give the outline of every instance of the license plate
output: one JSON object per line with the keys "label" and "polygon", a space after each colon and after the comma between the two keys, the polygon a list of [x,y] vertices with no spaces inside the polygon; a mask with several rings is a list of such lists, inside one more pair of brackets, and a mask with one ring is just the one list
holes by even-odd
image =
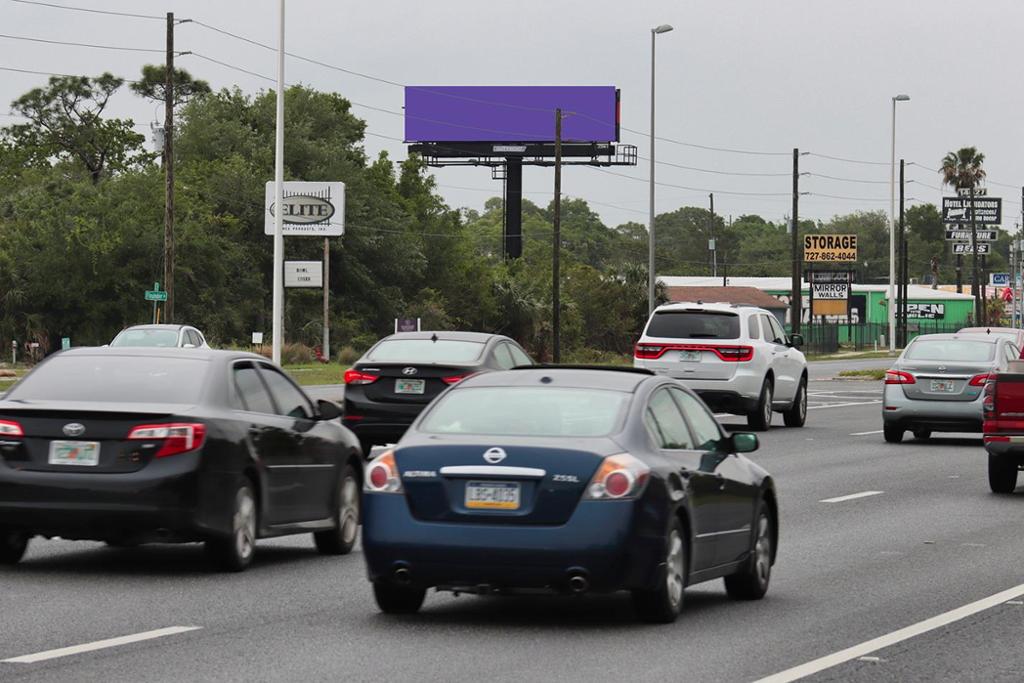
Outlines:
{"label": "license plate", "polygon": [[95,466],[99,463],[100,442],[86,441],[51,441],[49,450],[48,463],[56,465]]}
{"label": "license plate", "polygon": [[493,482],[471,481],[466,483],[465,500],[465,507],[473,509],[517,510],[520,506],[520,484],[512,482]]}
{"label": "license plate", "polygon": [[395,385],[395,394],[419,394],[421,395],[425,393],[425,380],[421,379],[397,379]]}
{"label": "license plate", "polygon": [[955,389],[954,382],[949,380],[930,380],[930,391],[937,393],[953,393]]}
{"label": "license plate", "polygon": [[679,361],[694,362],[699,361],[701,356],[701,352],[694,350],[683,350],[679,352]]}

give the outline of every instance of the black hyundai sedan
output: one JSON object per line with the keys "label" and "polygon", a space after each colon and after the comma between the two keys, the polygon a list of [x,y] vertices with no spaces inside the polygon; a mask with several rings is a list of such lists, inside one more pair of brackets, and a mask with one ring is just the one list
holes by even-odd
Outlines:
{"label": "black hyundai sedan", "polygon": [[533,360],[515,341],[505,336],[472,332],[416,332],[393,334],[379,341],[345,373],[345,405],[344,424],[356,434],[360,440],[364,454],[368,457],[374,445],[396,442],[425,406],[449,386],[477,373],[533,365]]}
{"label": "black hyundai sedan", "polygon": [[700,399],[680,382],[634,369],[616,371],[557,367],[486,373],[461,382],[428,407],[393,450],[381,454],[368,465],[364,488],[363,550],[378,606],[385,612],[414,612],[420,608],[428,588],[473,593],[507,593],[527,589],[571,593],[631,591],[638,614],[647,621],[670,622],[681,612],[685,586],[722,577],[730,597],[755,600],[766,595],[778,540],[778,510],[772,477],[740,453],[757,449],[757,436],[743,433],[726,434]]}
{"label": "black hyundai sedan", "polygon": [[316,546],[324,554],[345,554],[352,549],[358,533],[362,460],[357,439],[338,422],[340,407],[324,400],[315,404],[276,366],[255,354],[197,349],[82,348],[56,354],[37,366],[0,400],[0,563],[18,563],[32,536],[101,540],[113,545],[144,543],[204,541],[211,557],[224,569],[240,571],[251,563],[256,538],[312,532]]}

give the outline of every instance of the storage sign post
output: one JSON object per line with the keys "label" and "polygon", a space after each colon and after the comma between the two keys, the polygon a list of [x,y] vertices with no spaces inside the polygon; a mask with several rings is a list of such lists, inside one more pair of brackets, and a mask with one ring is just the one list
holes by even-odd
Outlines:
{"label": "storage sign post", "polygon": [[857,258],[857,234],[814,234],[804,236],[804,261],[809,263],[828,262],[855,262]]}

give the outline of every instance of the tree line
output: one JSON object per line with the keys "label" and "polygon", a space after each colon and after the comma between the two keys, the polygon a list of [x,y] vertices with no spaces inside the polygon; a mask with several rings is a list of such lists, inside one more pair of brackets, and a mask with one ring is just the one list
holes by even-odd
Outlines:
{"label": "tree line", "polygon": [[[0,343],[31,340],[53,350],[65,336],[75,345],[105,344],[124,326],[150,321],[151,305],[142,296],[162,274],[163,178],[160,155],[148,152],[132,121],[106,115],[109,99],[125,83],[109,74],[94,77],[55,77],[11,104],[25,122],[0,128]],[[502,255],[502,201],[492,197],[481,211],[449,207],[438,193],[434,177],[419,157],[393,161],[385,152],[371,158],[363,147],[366,126],[342,95],[294,85],[286,90],[285,173],[286,180],[342,180],[346,185],[346,234],[330,241],[331,337],[335,344],[361,350],[392,329],[394,317],[422,318],[425,328],[484,330],[512,335],[540,359],[550,357],[552,206],[523,202],[524,257],[507,262]],[[252,331],[270,331],[272,240],[263,234],[263,187],[273,176],[275,93],[228,89],[212,92],[183,72],[175,76],[192,86],[179,104],[175,134],[176,214],[176,321],[198,325],[215,345],[247,345]],[[647,319],[647,230],[641,223],[607,226],[583,198],[562,201],[562,338],[564,357],[587,360],[628,352]],[[717,239],[719,272],[734,276],[790,275],[791,239],[785,224],[749,214],[728,221],[701,208],[685,206],[656,216],[658,275],[706,275],[712,271],[706,239]],[[888,222],[883,212],[855,212],[825,221],[800,221],[799,231],[858,233],[861,252],[857,268],[861,282],[880,282],[888,273]],[[952,282],[951,259],[936,206],[914,205],[906,213],[912,277],[924,282],[931,274],[934,256],[942,282]],[[286,292],[285,338],[317,347],[322,337],[322,302],[319,290],[292,289]],[[319,239],[285,238],[287,259],[320,260],[324,244]],[[143,97],[162,97],[147,81],[158,81],[163,67],[147,67],[135,91]],[[1009,237],[1001,234],[988,269],[1005,269]]]}

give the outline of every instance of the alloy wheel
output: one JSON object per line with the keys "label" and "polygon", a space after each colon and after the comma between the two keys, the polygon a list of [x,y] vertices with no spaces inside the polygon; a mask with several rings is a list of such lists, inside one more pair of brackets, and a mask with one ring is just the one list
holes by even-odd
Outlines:
{"label": "alloy wheel", "polygon": [[755,570],[758,581],[763,585],[767,583],[770,575],[771,567],[771,540],[768,515],[762,513],[759,518],[758,523],[758,534],[756,539],[754,551],[755,557]]}
{"label": "alloy wheel", "polygon": [[243,488],[237,493],[235,514],[233,520],[233,526],[237,553],[241,559],[246,560],[253,554],[256,531],[256,513],[255,502],[248,488]]}
{"label": "alloy wheel", "polygon": [[764,421],[766,426],[770,426],[772,420],[773,412],[772,404],[773,398],[773,393],[771,384],[767,384],[765,388],[765,402],[763,407],[764,415]]}
{"label": "alloy wheel", "polygon": [[681,603],[684,587],[684,567],[683,544],[678,531],[673,529],[669,537],[668,552],[666,562],[667,567],[666,574],[667,590],[669,599],[674,607],[678,607]]}
{"label": "alloy wheel", "polygon": [[359,487],[354,477],[347,476],[343,482],[340,494],[340,501],[339,522],[344,543],[349,544],[353,543],[358,532],[359,518]]}

